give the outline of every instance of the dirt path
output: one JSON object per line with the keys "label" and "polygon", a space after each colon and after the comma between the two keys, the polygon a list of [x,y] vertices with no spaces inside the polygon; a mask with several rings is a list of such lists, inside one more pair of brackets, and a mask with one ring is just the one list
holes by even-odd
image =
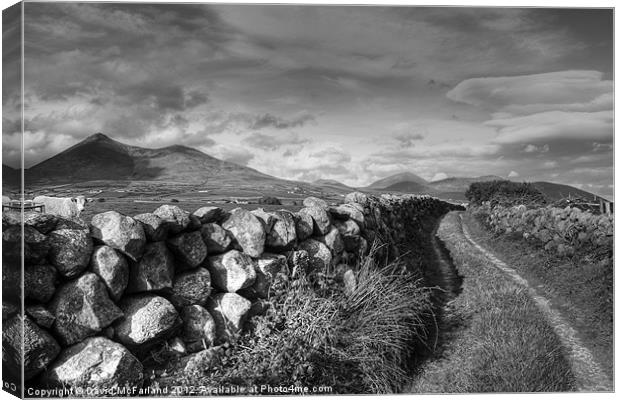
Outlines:
{"label": "dirt path", "polygon": [[468,243],[472,248],[481,253],[498,269],[504,273],[516,283],[527,289],[528,293],[553,330],[566,350],[566,356],[570,363],[579,391],[613,391],[613,383],[598,364],[590,351],[586,348],[578,337],[577,331],[567,323],[558,310],[554,309],[548,299],[542,296],[521,276],[511,267],[499,259],[491,252],[479,245],[472,237],[468,228],[460,213],[459,219],[462,229],[462,238],[457,237],[454,238]]}

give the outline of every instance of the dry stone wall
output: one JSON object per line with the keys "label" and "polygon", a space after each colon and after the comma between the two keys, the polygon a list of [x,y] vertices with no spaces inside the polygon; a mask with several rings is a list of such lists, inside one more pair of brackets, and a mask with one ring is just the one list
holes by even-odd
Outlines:
{"label": "dry stone wall", "polygon": [[474,212],[485,216],[488,224],[498,233],[513,233],[521,235],[526,239],[541,244],[546,250],[568,256],[573,255],[576,251],[596,249],[601,254],[611,257],[613,249],[613,215],[597,215],[569,206],[565,208],[546,207],[529,209],[523,205],[509,207],[497,206],[492,207],[488,204],[473,208]]}
{"label": "dry stone wall", "polygon": [[20,279],[19,266],[21,231],[19,214],[3,213],[3,287],[6,295],[3,299],[5,366],[19,371],[20,326],[24,327],[25,379],[36,387],[101,388],[143,385],[144,377],[141,360],[155,347],[165,342],[180,355],[180,368],[189,368],[210,357],[210,349],[229,340],[242,329],[245,321],[267,308],[271,285],[277,274],[293,275],[300,270],[320,270],[345,265],[353,265],[366,255],[373,241],[385,243],[379,252],[388,259],[400,256],[399,244],[415,241],[417,235],[429,235],[423,221],[434,220],[455,207],[432,197],[390,196],[374,197],[355,192],[346,196],[343,204],[331,205],[318,198],[306,198],[299,212],[235,209],[229,212],[217,207],[203,207],[191,213],[173,205],[163,205],[152,212],[131,217],[112,211],[95,215],[89,223],[68,220],[47,214],[27,213],[24,219],[24,258],[25,316],[19,312],[19,301],[6,301],[8,294],[19,296]]}

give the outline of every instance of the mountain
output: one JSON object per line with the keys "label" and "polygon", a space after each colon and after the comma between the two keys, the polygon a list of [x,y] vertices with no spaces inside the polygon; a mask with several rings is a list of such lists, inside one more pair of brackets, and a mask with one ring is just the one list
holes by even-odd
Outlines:
{"label": "mountain", "polygon": [[317,185],[328,185],[335,186],[348,187],[348,186],[338,181],[331,179],[318,179],[311,183],[313,183]]}
{"label": "mountain", "polygon": [[401,181],[384,188],[384,190],[392,192],[412,193],[419,194],[431,194],[428,186],[423,184],[410,181]]}
{"label": "mountain", "polygon": [[468,188],[470,184],[474,182],[478,182],[498,180],[504,180],[500,176],[489,175],[488,176],[472,177],[452,177],[428,183],[429,185],[434,191],[439,193],[444,192],[465,192]]}
{"label": "mountain", "polygon": [[394,185],[399,184],[405,182],[412,182],[421,185],[426,185],[428,182],[424,179],[412,173],[408,172],[404,172],[398,174],[392,175],[382,179],[376,181],[367,187],[369,189],[385,189]]}
{"label": "mountain", "polygon": [[540,181],[542,182],[532,182],[533,185],[546,196],[549,200],[554,201],[560,200],[569,197],[576,197],[594,201],[597,202],[601,197],[586,191],[567,185],[548,182]]}
{"label": "mountain", "polygon": [[3,186],[14,188],[19,188],[21,183],[20,170],[12,168],[6,165],[2,164],[2,176]]}
{"label": "mountain", "polygon": [[188,147],[177,145],[156,149],[150,149],[127,145],[114,140],[103,134],[97,133],[62,152],[24,171],[28,183],[73,183],[97,180],[131,180],[170,181],[186,183],[204,183],[210,180],[225,177],[230,182],[251,182],[282,181],[277,178],[261,173],[253,169],[217,159],[202,152]]}

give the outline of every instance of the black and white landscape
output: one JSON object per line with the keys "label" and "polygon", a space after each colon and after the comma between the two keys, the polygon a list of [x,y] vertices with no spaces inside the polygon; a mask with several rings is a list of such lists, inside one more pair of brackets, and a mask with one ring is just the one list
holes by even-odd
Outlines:
{"label": "black and white landscape", "polygon": [[[4,381],[15,383],[14,394],[30,397],[129,395],[295,394],[305,390],[319,394],[610,391],[613,387],[613,10],[609,8],[512,8],[145,3],[29,2],[3,10],[3,120],[2,143],[3,232],[3,345]],[[25,330],[26,365],[20,366],[20,327]],[[103,387],[129,388],[107,393]]]}

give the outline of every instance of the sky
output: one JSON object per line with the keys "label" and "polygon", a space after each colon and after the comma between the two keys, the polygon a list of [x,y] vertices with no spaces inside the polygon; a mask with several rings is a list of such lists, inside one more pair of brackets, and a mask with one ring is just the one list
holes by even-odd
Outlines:
{"label": "sky", "polygon": [[[408,171],[432,181],[451,176],[497,175],[519,181],[542,180],[570,184],[609,198],[613,197],[613,19],[611,10],[517,8],[253,5],[69,3],[26,3],[24,20],[25,118],[25,167],[32,166],[98,131],[127,144],[153,148],[177,144],[193,147],[215,157],[248,166],[277,177],[299,180],[334,179],[352,186],[364,186],[392,174]],[[18,49],[6,45],[6,39],[19,30],[5,22],[3,54],[5,65],[3,99],[3,163],[19,166],[19,92],[11,82],[18,82]]]}

